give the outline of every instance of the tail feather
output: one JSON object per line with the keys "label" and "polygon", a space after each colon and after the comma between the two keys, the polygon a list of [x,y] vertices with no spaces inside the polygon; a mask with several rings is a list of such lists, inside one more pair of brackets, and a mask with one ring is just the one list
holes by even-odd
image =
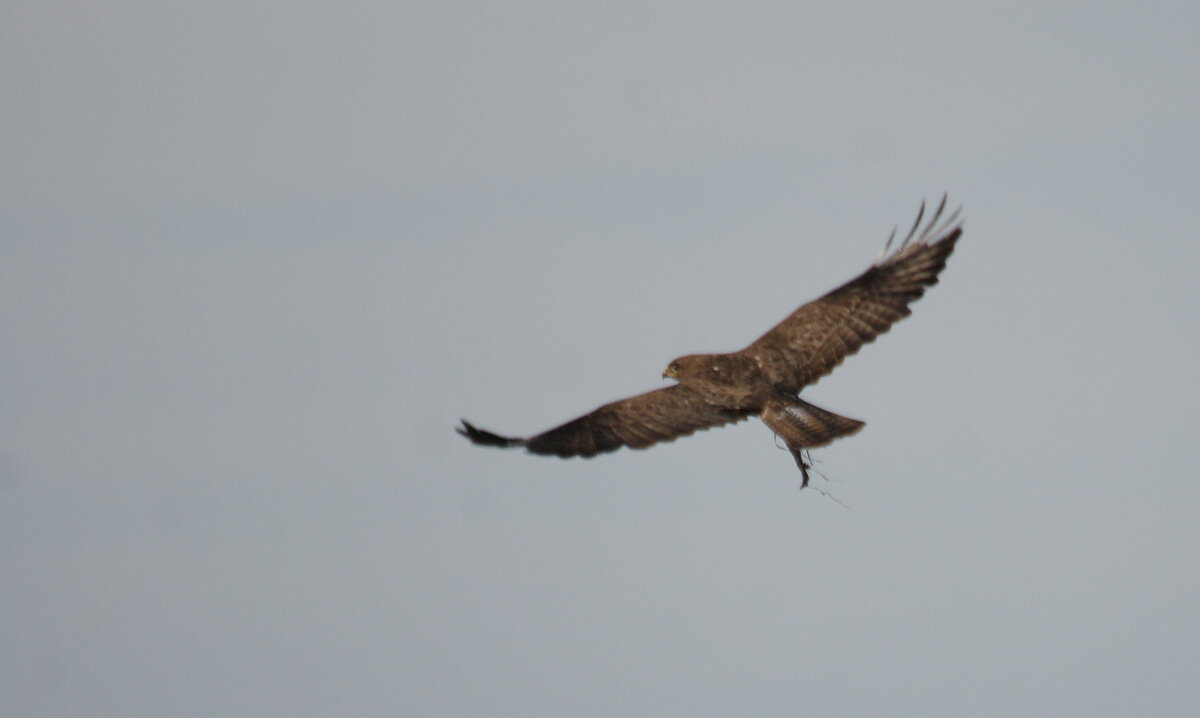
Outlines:
{"label": "tail feather", "polygon": [[865,426],[864,422],[838,415],[810,404],[794,396],[785,396],[769,401],[760,415],[763,422],[778,436],[783,439],[802,474],[802,488],[809,484],[808,470],[810,465],[803,455],[805,450],[824,446],[838,438],[856,433]]}
{"label": "tail feather", "polygon": [[769,401],[760,416],[765,424],[777,435],[782,438],[791,450],[816,448],[827,445],[835,439],[855,433],[865,426],[864,422],[838,415],[808,403],[796,397],[788,397]]}

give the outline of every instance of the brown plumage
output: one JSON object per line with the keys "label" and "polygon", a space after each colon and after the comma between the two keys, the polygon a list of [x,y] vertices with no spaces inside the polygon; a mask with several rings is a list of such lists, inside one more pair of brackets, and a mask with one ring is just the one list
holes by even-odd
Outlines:
{"label": "brown plumage", "polygon": [[934,285],[963,230],[956,211],[943,220],[946,197],[920,232],[924,203],[906,239],[893,251],[894,230],[878,261],[858,277],[800,308],[744,349],[730,354],[687,355],[671,362],[662,375],[677,380],[677,384],[610,403],[558,427],[529,438],[504,437],[478,428],[464,420],[457,431],[478,444],[505,447],[521,446],[536,454],[589,457],[625,446],[639,449],[756,415],[787,445],[808,484],[807,464],[801,451],[826,445],[835,439],[858,432],[865,424],[816,407],[799,398],[798,392],[835,369],[839,364],[911,312],[909,305],[924,294],[925,288]]}

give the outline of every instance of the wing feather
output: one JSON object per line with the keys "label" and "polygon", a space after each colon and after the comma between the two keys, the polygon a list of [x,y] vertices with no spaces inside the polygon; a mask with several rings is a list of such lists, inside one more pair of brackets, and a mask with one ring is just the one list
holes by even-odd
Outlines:
{"label": "wing feather", "polygon": [[892,237],[878,261],[861,275],[818,299],[804,305],[738,354],[749,355],[766,373],[770,382],[782,390],[795,393],[832,371],[848,356],[890,329],[893,324],[912,313],[908,305],[923,295],[926,288],[935,284],[962,231],[957,211],[942,220],[946,200],[944,196],[942,202],[923,230],[918,234],[924,206],[912,228],[899,247],[890,253]]}
{"label": "wing feather", "polygon": [[523,446],[532,453],[567,457],[576,456],[589,457],[625,446],[639,449],[687,435],[696,431],[735,422],[747,417],[747,412],[725,409],[705,402],[700,396],[681,385],[674,385],[603,405],[589,413],[543,433],[527,438],[504,437],[478,428],[464,420],[458,431],[476,443],[504,447]]}

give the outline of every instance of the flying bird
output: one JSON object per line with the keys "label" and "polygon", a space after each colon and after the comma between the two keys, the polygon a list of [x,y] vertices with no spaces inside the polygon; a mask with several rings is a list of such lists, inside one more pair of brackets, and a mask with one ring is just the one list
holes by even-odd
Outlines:
{"label": "flying bird", "polygon": [[478,445],[524,448],[533,454],[589,457],[625,446],[639,449],[756,415],[787,446],[803,476],[802,487],[807,486],[809,465],[803,453],[860,431],[866,423],[819,408],[800,398],[800,391],[828,374],[844,360],[911,313],[910,304],[924,295],[925,288],[935,284],[963,230],[958,210],[943,219],[946,196],[923,228],[924,202],[907,236],[893,250],[894,229],[877,261],[862,274],[821,297],[803,305],[747,347],[734,353],[685,355],[670,362],[661,376],[677,381],[673,385],[612,402],[548,431],[526,438],[506,437],[478,428],[464,419],[457,431]]}

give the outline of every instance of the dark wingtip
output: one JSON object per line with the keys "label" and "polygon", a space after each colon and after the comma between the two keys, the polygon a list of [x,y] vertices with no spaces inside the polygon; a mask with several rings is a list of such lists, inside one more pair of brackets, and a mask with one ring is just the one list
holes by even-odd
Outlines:
{"label": "dark wingtip", "polygon": [[912,248],[925,246],[932,247],[944,245],[944,250],[947,254],[952,250],[954,243],[962,233],[963,220],[961,216],[962,206],[958,207],[946,217],[945,212],[948,201],[948,193],[944,193],[936,208],[926,221],[926,201],[922,202],[913,224],[906,236],[899,243],[895,251],[892,250],[896,234],[895,228],[874,263],[877,267],[904,256]]}
{"label": "dark wingtip", "polygon": [[917,216],[910,230],[900,245],[901,250],[908,246],[909,242],[913,239],[920,225],[925,213],[926,207],[925,201],[922,200]]}
{"label": "dark wingtip", "polygon": [[524,445],[525,439],[501,436],[476,427],[464,419],[460,419],[462,426],[456,427],[456,431],[478,445],[501,447],[511,447]]}

